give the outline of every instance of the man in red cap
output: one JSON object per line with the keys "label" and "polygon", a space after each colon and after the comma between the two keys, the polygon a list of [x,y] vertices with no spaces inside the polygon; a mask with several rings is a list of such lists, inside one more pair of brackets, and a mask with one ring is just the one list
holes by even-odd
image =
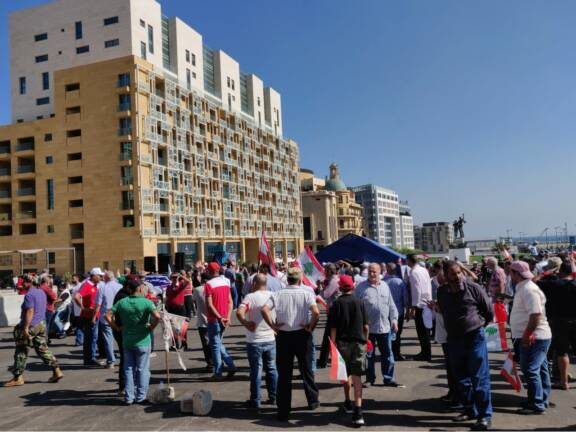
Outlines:
{"label": "man in red cap", "polygon": [[228,353],[222,341],[224,331],[230,324],[230,318],[233,307],[233,302],[230,281],[224,276],[220,274],[220,265],[216,262],[210,262],[207,267],[208,274],[210,279],[205,285],[206,310],[207,322],[207,329],[209,344],[212,354],[214,373],[212,380],[217,381],[222,380],[222,360],[226,364],[228,371],[228,378],[234,377],[236,370],[232,357]]}
{"label": "man in red cap", "polygon": [[[357,426],[365,425],[361,410],[362,402],[362,374],[366,356],[366,346],[369,332],[368,319],[363,303],[357,298],[351,295],[354,288],[354,282],[351,276],[341,275],[339,279],[339,288],[342,295],[335,300],[329,311],[327,328],[330,328],[330,338],[336,345],[345,362],[349,380],[344,384],[344,393],[345,397],[344,408],[346,412],[353,412],[353,424]],[[352,386],[354,387],[354,406],[352,403],[350,395]]]}

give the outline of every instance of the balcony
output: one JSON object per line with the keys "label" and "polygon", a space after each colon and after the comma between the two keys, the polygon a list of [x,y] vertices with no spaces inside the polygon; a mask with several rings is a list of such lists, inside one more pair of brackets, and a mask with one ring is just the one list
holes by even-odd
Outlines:
{"label": "balcony", "polygon": [[121,182],[122,186],[128,186],[132,185],[134,180],[133,176],[124,176],[121,178]]}
{"label": "balcony", "polygon": [[11,169],[9,164],[7,165],[0,165],[0,177],[5,176],[10,176],[11,174]]}
{"label": "balcony", "polygon": [[21,188],[17,190],[17,195],[20,196],[34,196],[35,194],[35,188]]}
{"label": "balcony", "polygon": [[133,153],[130,151],[124,151],[120,153],[120,160],[123,161],[131,161],[133,156]]}
{"label": "balcony", "polygon": [[35,146],[34,141],[21,141],[23,142],[18,142],[16,146],[16,150],[17,152],[28,151],[34,151]]}
{"label": "balcony", "polygon": [[0,199],[11,198],[11,190],[9,187],[7,188],[0,189]]}
{"label": "balcony", "polygon": [[169,235],[170,233],[170,228],[168,227],[160,227],[160,234],[163,235]]}
{"label": "balcony", "polygon": [[35,219],[36,217],[36,211],[34,210],[20,210],[17,214],[17,218],[20,219]]}
{"label": "balcony", "polygon": [[121,137],[130,136],[132,133],[132,129],[131,127],[129,128],[119,128],[118,131],[118,136],[123,136]]}
{"label": "balcony", "polygon": [[34,173],[35,169],[34,165],[21,165],[17,167],[17,173],[19,174]]}
{"label": "balcony", "polygon": [[125,103],[120,103],[118,107],[118,112],[123,112],[130,111],[131,109],[131,103],[129,102],[123,102]]}
{"label": "balcony", "polygon": [[132,200],[128,200],[130,201],[122,201],[120,207],[120,209],[124,211],[129,210],[133,210],[134,208],[134,201]]}
{"label": "balcony", "polygon": [[0,158],[5,157],[9,157],[9,156],[11,152],[10,148],[10,144],[9,143],[7,144],[0,144]]}

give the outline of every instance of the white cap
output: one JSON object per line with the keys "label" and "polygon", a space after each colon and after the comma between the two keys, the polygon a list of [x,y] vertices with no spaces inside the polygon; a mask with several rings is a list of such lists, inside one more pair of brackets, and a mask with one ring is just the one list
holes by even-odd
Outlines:
{"label": "white cap", "polygon": [[101,269],[100,267],[95,267],[90,271],[90,275],[93,276],[95,275],[99,276],[103,276],[104,274]]}

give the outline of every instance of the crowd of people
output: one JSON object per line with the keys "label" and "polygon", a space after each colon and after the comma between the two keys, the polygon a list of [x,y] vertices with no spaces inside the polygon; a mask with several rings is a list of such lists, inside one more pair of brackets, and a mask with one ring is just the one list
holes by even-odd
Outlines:
{"label": "crowd of people", "polygon": [[[441,397],[448,409],[458,413],[454,422],[474,421],[471,430],[489,430],[493,413],[485,327],[494,321],[494,305],[506,306],[515,356],[524,377],[527,397],[517,412],[524,415],[542,415],[551,405],[551,389],[568,390],[569,353],[576,349],[576,266],[573,255],[547,256],[543,254],[523,260],[485,258],[480,265],[469,267],[446,258],[429,264],[416,255],[408,255],[403,263],[363,263],[357,266],[344,262],[324,264],[324,277],[312,284],[297,266],[272,268],[268,265],[241,267],[231,260],[223,266],[216,262],[198,263],[190,270],[171,273],[169,286],[159,294],[146,280],[145,275],[126,269],[121,277],[95,267],[86,275],[75,275],[68,281],[56,281],[47,273],[22,276],[19,289],[24,296],[20,323],[14,328],[15,352],[12,378],[4,387],[23,385],[28,348],[32,346],[40,358],[54,370],[49,382],[56,382],[64,377],[57,360],[49,349],[50,339],[74,334],[76,345],[82,346],[84,366],[116,368],[116,343],[119,356],[119,392],[125,404],[146,403],[155,330],[163,311],[195,321],[209,378],[216,382],[233,379],[238,369],[225,344],[227,328],[231,325],[233,313],[246,332],[246,354],[250,369],[249,408],[257,410],[264,404],[276,405],[278,421],[290,420],[294,359],[296,359],[309,409],[317,409],[320,402],[316,371],[327,366],[332,343],[345,362],[348,378],[344,386],[343,408],[357,427],[363,425],[362,389],[378,382],[376,363],[380,362],[380,381],[385,387],[405,387],[396,380],[395,364],[407,359],[402,353],[402,334],[405,323],[414,319],[420,350],[411,360],[425,362],[432,360],[432,343],[442,345],[449,393]],[[319,353],[313,339],[323,309],[328,314]],[[187,334],[177,340],[173,349],[186,350],[190,346]],[[263,401],[261,386],[264,374],[268,400]]]}

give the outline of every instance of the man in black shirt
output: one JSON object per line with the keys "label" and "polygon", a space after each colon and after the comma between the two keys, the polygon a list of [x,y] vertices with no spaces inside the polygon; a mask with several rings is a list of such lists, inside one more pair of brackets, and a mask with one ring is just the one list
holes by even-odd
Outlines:
{"label": "man in black shirt", "polygon": [[491,425],[492,409],[489,367],[484,327],[493,320],[493,309],[484,289],[471,281],[466,280],[459,263],[447,260],[444,264],[444,273],[447,283],[438,288],[438,305],[443,317],[447,333],[448,352],[453,370],[462,398],[466,405],[466,412],[453,420],[458,422],[476,419],[477,421],[470,430],[487,430]]}
{"label": "man in black shirt", "polygon": [[[347,275],[341,275],[339,281],[339,287],[342,294],[333,304],[329,311],[327,327],[330,331],[330,339],[336,344],[337,348],[345,362],[348,375],[348,380],[344,386],[345,401],[344,408],[347,412],[353,411],[353,423],[357,426],[365,425],[361,410],[362,402],[362,374],[366,358],[366,346],[369,328],[367,315],[361,301],[351,294],[354,287],[353,278]],[[351,402],[350,393],[352,385],[354,389],[354,407]],[[337,360],[332,358],[332,362]]]}

